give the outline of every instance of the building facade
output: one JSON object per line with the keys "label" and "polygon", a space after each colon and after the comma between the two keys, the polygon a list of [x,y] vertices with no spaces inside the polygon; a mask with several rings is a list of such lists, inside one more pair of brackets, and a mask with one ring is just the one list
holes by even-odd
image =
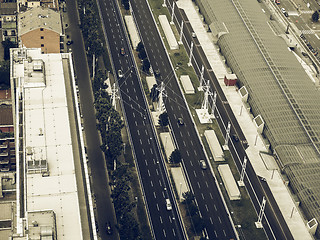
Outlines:
{"label": "building facade", "polygon": [[18,14],[18,29],[20,46],[23,46],[29,48],[41,48],[42,53],[60,53],[60,42],[63,36],[62,31],[62,27],[61,20],[59,12],[57,12],[48,8],[40,7],[35,7],[23,12]]}

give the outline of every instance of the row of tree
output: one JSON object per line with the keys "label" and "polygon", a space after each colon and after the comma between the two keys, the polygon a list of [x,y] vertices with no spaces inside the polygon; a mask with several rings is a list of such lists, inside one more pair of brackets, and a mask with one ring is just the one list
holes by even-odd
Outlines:
{"label": "row of tree", "polygon": [[97,9],[97,7],[94,1],[84,0],[80,0],[78,1],[79,7],[79,14],[80,20],[81,22],[80,27],[82,31],[82,34],[85,40],[85,46],[88,52],[88,55],[92,56],[94,53],[96,57],[100,56],[103,52],[103,42],[102,42],[100,37],[101,33],[101,28],[98,27],[101,26],[100,22],[99,13]]}
{"label": "row of tree", "polygon": [[[103,71],[98,70],[92,84],[94,92],[95,101],[94,103],[96,110],[96,117],[98,121],[97,127],[99,129],[102,141],[101,149],[105,154],[107,159],[111,160],[112,163],[121,153],[123,147],[123,143],[121,135],[121,129],[123,128],[124,124],[118,112],[113,107],[110,101],[110,97],[106,91],[107,85],[103,82],[106,77]],[[111,172],[111,184],[113,188],[111,196],[113,198],[113,202],[118,223],[117,225],[120,237],[121,240],[131,240],[140,239],[141,234],[140,231],[139,226],[131,210],[136,206],[136,202],[132,202],[129,195],[130,187],[130,183],[132,180],[132,174],[129,165],[117,161],[117,169]]]}
{"label": "row of tree", "polygon": [[195,234],[199,235],[199,233],[202,233],[205,227],[205,221],[201,217],[199,213],[199,210],[195,203],[194,199],[195,199],[193,194],[190,192],[186,192],[182,194],[184,199],[183,204],[186,205],[187,212],[187,216],[189,216],[191,221],[191,229]]}
{"label": "row of tree", "polygon": [[121,2],[125,10],[129,10],[130,6],[129,4],[129,0],[121,0]]}
{"label": "row of tree", "polygon": [[[102,143],[101,148],[107,159],[111,162],[116,161],[118,156],[120,155],[123,147],[123,143],[121,134],[121,130],[124,126],[119,113],[114,109],[111,103],[110,98],[106,90],[109,86],[106,85],[104,81],[107,77],[104,71],[98,69],[93,80],[92,85],[94,96],[94,103],[96,111],[96,117],[98,121],[97,127],[100,132]],[[135,206],[136,203],[131,202],[129,197],[130,183],[132,177],[127,164],[122,165],[120,162],[117,162],[117,169],[111,173],[113,189],[111,197],[112,196],[118,223],[118,229],[121,240],[132,240],[140,238],[140,231],[139,226],[131,211]],[[94,54],[98,58],[103,52],[103,45],[100,36],[100,29],[97,27],[100,26],[99,18],[95,17],[99,14],[93,1],[80,0],[79,3],[80,9],[81,29],[85,41],[85,45],[89,56]]]}
{"label": "row of tree", "polygon": [[110,97],[105,90],[107,87],[104,83],[104,79],[106,79],[106,76],[102,70],[98,70],[92,83],[94,92],[94,103],[96,110],[96,117],[98,121],[97,127],[100,133],[102,140],[101,150],[105,153],[106,157],[112,161],[117,159],[117,157],[121,154],[123,143],[121,135],[121,129],[125,126],[119,114],[113,107],[110,100]]}
{"label": "row of tree", "polygon": [[10,48],[14,48],[17,47],[17,44],[13,42],[8,38],[4,41],[2,41],[2,45],[4,50],[4,60],[0,61],[0,89],[6,89],[10,88]]}
{"label": "row of tree", "polygon": [[119,232],[121,240],[131,240],[140,239],[141,235],[140,231],[139,226],[131,210],[136,207],[136,202],[131,202],[129,194],[130,187],[130,183],[133,179],[132,174],[130,170],[129,164],[120,164],[115,171],[113,171],[111,176],[112,180],[113,190],[111,196],[113,199],[114,206],[118,221]]}
{"label": "row of tree", "polygon": [[146,72],[144,73],[149,73],[150,67],[150,63],[147,57],[147,56],[144,46],[142,42],[138,42],[140,43],[138,44],[136,49],[138,52],[138,56],[142,61],[142,71]]}

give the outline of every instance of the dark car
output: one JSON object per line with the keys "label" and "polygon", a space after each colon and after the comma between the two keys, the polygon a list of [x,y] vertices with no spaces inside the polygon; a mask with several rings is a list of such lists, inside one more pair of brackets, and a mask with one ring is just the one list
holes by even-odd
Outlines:
{"label": "dark car", "polygon": [[69,42],[68,40],[66,44],[69,45],[73,44],[73,40],[69,40]]}
{"label": "dark car", "polygon": [[112,223],[108,222],[106,224],[106,232],[108,235],[112,235],[113,231],[112,230],[111,224]]}
{"label": "dark car", "polygon": [[232,138],[235,142],[238,142],[239,140],[238,136],[235,134],[234,135],[233,133]]}
{"label": "dark car", "polygon": [[178,118],[177,121],[180,126],[184,125],[184,122],[182,118]]}
{"label": "dark car", "polygon": [[154,74],[156,77],[160,76],[160,70],[158,69],[157,68],[154,72]]}

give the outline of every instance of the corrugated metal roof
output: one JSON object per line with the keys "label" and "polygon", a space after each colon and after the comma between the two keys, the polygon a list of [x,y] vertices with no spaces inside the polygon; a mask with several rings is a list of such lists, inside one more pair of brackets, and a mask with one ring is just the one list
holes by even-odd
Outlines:
{"label": "corrugated metal roof", "polygon": [[[284,40],[279,36],[280,32],[278,27],[262,12],[258,2],[250,0],[217,1],[199,0],[200,9],[210,27],[214,29],[213,33],[225,32],[220,37],[218,41],[221,50],[233,72],[237,75],[241,85],[245,85],[249,93],[248,101],[252,109],[254,116],[261,115],[265,121],[265,134],[279,157],[279,164],[287,174],[293,188],[296,192],[308,217],[316,217],[320,220],[319,206],[320,202],[320,174],[320,162],[318,140],[320,133],[320,110],[319,106],[320,96],[314,85],[300,64],[288,48]],[[220,27],[224,25],[227,31]]]}

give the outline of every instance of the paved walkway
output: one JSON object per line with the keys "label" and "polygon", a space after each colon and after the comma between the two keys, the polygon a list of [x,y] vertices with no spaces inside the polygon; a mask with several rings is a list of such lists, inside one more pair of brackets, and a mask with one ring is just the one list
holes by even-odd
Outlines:
{"label": "paved walkway", "polygon": [[[284,182],[278,169],[274,158],[262,159],[260,152],[267,152],[267,150],[260,135],[259,136],[250,115],[247,111],[245,106],[242,102],[239,93],[235,87],[226,87],[223,82],[223,80],[218,80],[238,121],[249,143],[249,147],[246,152],[255,170],[258,175],[265,178],[283,215],[294,238],[295,239],[313,239],[310,235],[305,225],[306,224],[306,220],[302,218],[297,207]],[[183,8],[190,22],[211,65],[212,69],[216,69],[214,65],[219,57],[219,53],[216,47],[213,43],[214,38],[211,37],[206,31],[195,7],[191,0],[179,0],[177,3],[180,8]],[[227,73],[226,69],[219,68],[219,71],[224,71]]]}

